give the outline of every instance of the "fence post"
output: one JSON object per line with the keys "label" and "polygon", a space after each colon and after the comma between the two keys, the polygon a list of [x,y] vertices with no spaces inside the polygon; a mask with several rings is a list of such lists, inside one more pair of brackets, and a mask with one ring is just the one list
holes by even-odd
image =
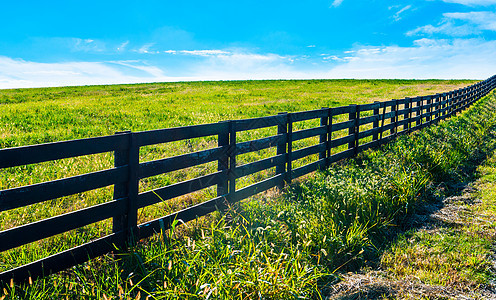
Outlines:
{"label": "fence post", "polygon": [[323,151],[319,153],[319,160],[321,160],[327,158],[327,145],[328,145],[327,140],[328,119],[328,114],[329,108],[323,107],[322,106],[322,110],[326,110],[326,116],[320,118],[320,126],[325,126],[326,130],[326,133],[320,135],[319,139],[319,143],[325,143],[326,147],[326,149]]}
{"label": "fence post", "polygon": [[447,111],[447,118],[450,118],[451,116],[451,104],[453,97],[453,91],[450,91],[447,96],[447,105],[446,103]]}
{"label": "fence post", "polygon": [[468,103],[470,101],[472,93],[472,89],[470,86],[467,91],[467,93],[466,97],[463,102],[461,107],[460,111],[463,111],[465,109],[466,105],[466,103]]}
{"label": "fence post", "polygon": [[465,88],[461,90],[460,89],[456,102],[455,107],[455,111],[456,115],[460,110],[461,106],[461,104],[466,95],[466,90]]}
{"label": "fence post", "polygon": [[443,120],[444,118],[444,104],[443,104],[445,97],[445,93],[441,93],[440,95],[439,93],[439,120]]}
{"label": "fence post", "polygon": [[430,96],[427,96],[427,111],[426,122],[426,126],[430,126],[430,125],[432,121],[432,96],[428,95]]}
{"label": "fence post", "polygon": [[217,184],[217,197],[228,194],[229,176],[228,172],[229,168],[229,131],[230,127],[229,122],[231,121],[222,121],[218,123],[226,124],[225,131],[219,133],[218,138],[218,147],[223,147],[225,150],[222,156],[218,160],[218,171],[225,171],[226,175],[224,176],[222,181]]}
{"label": "fence post", "polygon": [[349,121],[354,121],[352,126],[349,128],[348,133],[349,135],[354,137],[353,140],[348,143],[348,149],[353,149],[353,155],[357,155],[357,149],[356,145],[357,143],[356,139],[357,135],[357,126],[358,114],[357,109],[358,111],[358,105],[354,104],[350,104],[349,107],[353,109],[352,110],[349,114]]}
{"label": "fence post", "polygon": [[229,121],[229,159],[229,172],[228,170],[229,178],[229,190],[228,188],[229,200],[231,202],[235,202],[236,182],[237,177],[235,173],[236,163],[236,155],[237,151],[236,146],[236,121]]}
{"label": "fence post", "polygon": [[390,124],[393,124],[393,126],[390,130],[390,135],[392,135],[396,136],[397,118],[397,112],[398,100],[394,99],[394,103],[391,107],[391,112],[393,112],[394,113],[392,117],[390,119]]}
{"label": "fence post", "polygon": [[439,118],[440,120],[444,120],[445,118],[445,114],[446,112],[445,107],[446,103],[442,103],[445,101],[446,97],[445,98],[445,93],[441,93],[439,97],[439,109],[440,113],[439,114]]}
{"label": "fence post", "polygon": [[333,108],[329,108],[328,111],[328,116],[327,135],[327,146],[326,144],[327,152],[327,156],[328,158],[326,162],[326,163],[327,168],[330,164],[330,158],[332,154],[332,147],[333,149],[332,142],[333,122]]}
{"label": "fence post", "polygon": [[436,94],[434,97],[434,102],[433,100],[434,108],[434,118],[433,120],[435,125],[439,120],[438,121],[439,115],[439,96],[440,98],[439,94]]}
{"label": "fence post", "polygon": [[411,99],[408,97],[405,98],[406,101],[404,105],[404,109],[409,111],[403,114],[404,121],[405,120],[406,120],[406,124],[403,125],[403,131],[409,132],[410,131],[410,127],[411,109]]}
{"label": "fence post", "polygon": [[285,180],[288,185],[291,184],[292,180],[292,141],[293,143],[292,136],[293,129],[292,114],[288,112],[287,117],[288,130],[287,135],[287,163]]}
{"label": "fence post", "polygon": [[444,115],[445,115],[444,119],[448,118],[449,116],[449,108],[450,94],[451,93],[447,92],[443,94],[445,94],[444,102],[445,100],[445,108]]}
{"label": "fence post", "polygon": [[[373,129],[375,130],[373,134],[372,140],[375,141],[377,141],[379,137],[379,134],[377,129],[379,126],[379,116],[380,104],[378,108],[374,108],[373,113],[374,116],[377,116],[377,119],[373,121]],[[380,102],[376,101],[374,101],[374,104],[380,103]]]}
{"label": "fence post", "polygon": [[422,96],[421,96],[419,100],[421,101],[417,101],[416,108],[417,108],[416,115],[417,120],[416,121],[416,126],[418,130],[419,128],[419,127],[422,123],[422,118],[421,116],[423,112],[423,102],[424,100]]}
{"label": "fence post", "polygon": [[[288,141],[288,133],[287,135],[288,129],[287,131],[288,125],[287,118],[286,116],[284,124],[278,124],[278,128],[277,135],[284,134],[284,138],[283,142],[279,142],[277,146],[277,155],[286,154],[285,157],[284,161],[280,164],[276,166],[276,175],[280,174],[284,174],[286,172],[287,158],[288,158],[286,150]],[[282,184],[278,186],[281,190],[284,186],[284,180]],[[279,113],[279,115],[283,115],[283,114],[287,115],[287,112],[281,112],[283,113]]]}
{"label": "fence post", "polygon": [[138,179],[139,159],[139,147],[136,145],[135,136],[131,131],[117,132],[116,134],[125,134],[128,139],[128,146],[126,150],[119,151],[115,151],[114,156],[114,166],[117,167],[128,165],[128,177],[126,182],[124,183],[114,185],[114,189],[113,200],[121,199],[121,201],[126,201],[124,215],[116,216],[113,219],[113,234],[123,230],[123,239],[120,246],[124,248],[127,244],[131,245],[135,244],[134,234],[137,233],[137,202],[139,178]]}

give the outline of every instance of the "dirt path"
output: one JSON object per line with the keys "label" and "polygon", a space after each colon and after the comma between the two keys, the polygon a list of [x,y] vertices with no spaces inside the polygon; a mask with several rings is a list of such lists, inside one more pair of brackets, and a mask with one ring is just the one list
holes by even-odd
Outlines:
{"label": "dirt path", "polygon": [[[416,274],[423,274],[421,269],[426,268],[425,264],[411,263],[416,259],[410,255],[404,253],[399,265],[408,259],[415,269],[401,274],[396,266],[388,267],[382,260],[378,269],[351,273],[341,274],[342,281],[334,286],[326,299],[496,299],[496,284],[490,280],[485,284],[478,284],[462,279],[463,268],[452,268],[448,274],[441,274],[446,271],[441,267],[439,271],[441,276],[446,276],[445,284],[431,284]],[[479,180],[462,189],[461,193],[457,196],[449,197],[426,206],[424,210],[413,216],[410,221],[413,228],[411,236],[442,236],[447,230],[455,230],[452,232],[468,232],[475,235],[490,235],[494,241],[496,220],[495,215],[496,207],[494,202],[481,199],[481,195],[486,195],[489,191],[496,191],[496,186]],[[484,258],[489,267],[488,271],[494,279],[496,274],[496,255],[493,249]],[[430,256],[426,260],[440,260],[440,257]]]}

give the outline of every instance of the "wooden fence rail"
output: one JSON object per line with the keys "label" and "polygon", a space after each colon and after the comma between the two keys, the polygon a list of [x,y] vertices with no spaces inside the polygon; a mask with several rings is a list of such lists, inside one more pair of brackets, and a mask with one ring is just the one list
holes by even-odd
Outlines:
{"label": "wooden fence rail", "polygon": [[[0,212],[108,186],[113,186],[113,199],[101,204],[6,230],[0,231],[0,251],[4,251],[107,219],[112,219],[113,226],[112,234],[34,262],[0,273],[0,282],[9,282],[12,278],[17,282],[49,275],[118,249],[123,249],[134,241],[148,237],[160,231],[169,229],[174,220],[186,222],[223,208],[227,205],[275,187],[282,187],[298,177],[328,166],[334,162],[357,155],[361,151],[384,144],[398,135],[421,129],[458,113],[496,88],[496,75],[486,80],[464,88],[440,94],[365,104],[321,109],[251,119],[223,121],[218,123],[138,132],[122,132],[109,136],[3,149],[0,150],[0,169],[73,157],[109,152],[114,153],[114,167],[110,169],[42,183],[8,189],[0,191]],[[152,221],[138,224],[138,209],[207,188],[216,186],[216,197]],[[140,147],[202,137],[213,137],[217,139],[217,147],[210,149],[147,162],[139,162]],[[142,179],[211,162],[217,162],[217,170],[212,173],[145,192],[139,192],[139,183]],[[277,131],[276,135],[243,142],[236,141],[239,132],[272,127]],[[237,156],[274,147],[277,155],[241,165],[237,164]],[[275,175],[242,188],[237,188],[237,179],[275,167]],[[301,149],[293,150],[296,141],[318,137],[318,143]],[[310,120],[320,121],[317,127],[295,131],[295,124]],[[318,155],[318,159],[305,165],[294,168],[295,161],[312,155]]]}

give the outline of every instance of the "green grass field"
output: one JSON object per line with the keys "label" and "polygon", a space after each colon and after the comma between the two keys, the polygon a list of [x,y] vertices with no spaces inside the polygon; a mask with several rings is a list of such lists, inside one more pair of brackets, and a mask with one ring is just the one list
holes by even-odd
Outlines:
{"label": "green grass field", "polygon": [[[0,148],[112,134],[117,131],[129,130],[138,131],[271,115],[285,111],[291,112],[400,98],[411,96],[434,94],[469,85],[474,81],[334,80],[316,81],[268,81],[176,83],[10,90],[0,91]],[[249,254],[246,262],[236,261],[242,273],[247,271],[257,261],[263,266],[272,285],[263,287],[264,283],[248,278],[238,289],[241,295],[263,291],[268,295],[283,295],[284,286],[277,285],[280,273],[289,272],[289,267],[283,260],[293,256],[295,265],[304,266],[304,272],[285,277],[288,290],[301,295],[314,293],[319,278],[330,272],[325,266],[336,268],[354,257],[367,242],[368,231],[374,230],[379,223],[364,224],[351,222],[350,228],[328,227],[329,234],[315,233],[320,215],[310,217],[316,224],[308,224],[310,229],[294,229],[299,236],[290,237],[302,245],[287,250],[279,238],[267,239],[267,235],[287,235],[294,224],[288,221],[291,215],[298,216],[298,212],[292,211],[285,205],[275,205],[273,210],[256,212],[253,216],[238,220],[236,232],[221,233],[225,226],[233,227],[221,218],[216,225],[210,228],[210,238],[197,240],[197,245],[208,255],[213,242],[226,242]],[[112,154],[103,154],[0,170],[0,190],[70,176],[112,167]],[[0,254],[0,271],[50,255],[111,231],[110,221],[103,221],[96,224]],[[112,188],[107,188],[0,213],[0,225],[2,230],[107,201],[112,198]],[[213,140],[203,139],[144,148],[140,153],[142,161],[180,154],[197,149],[211,148]],[[171,255],[175,257],[162,262],[166,270],[171,271],[168,261],[177,263],[176,250],[184,243],[169,236],[155,249],[148,244],[147,261],[154,255]],[[198,202],[210,196],[208,190],[189,199],[180,199],[176,206],[154,206],[140,211],[140,220],[147,220],[167,213],[181,206],[181,201]],[[151,179],[141,183],[140,189],[145,190],[201,174],[204,170],[194,169]],[[199,288],[194,281],[209,282],[219,274],[213,271],[184,285],[163,282],[165,291]],[[391,192],[403,193],[399,207],[410,200],[409,190],[401,183],[411,177],[399,174]],[[137,289],[126,286],[116,277],[113,287],[107,287],[117,293],[120,287],[126,294],[136,296]],[[282,232],[267,230],[270,223],[267,218],[273,214],[283,223]],[[350,174],[358,178],[367,177],[369,181],[374,179],[373,170]],[[200,252],[188,251],[177,251],[192,262]],[[318,238],[327,246],[323,251],[314,253]],[[105,291],[104,283],[95,279],[92,284],[101,292]],[[221,248],[227,251],[212,259],[222,265],[221,256],[231,253],[229,249]],[[366,211],[362,217],[373,219],[373,211]],[[334,178],[345,178],[348,171],[341,171]],[[424,178],[415,177],[419,186],[425,185]],[[313,267],[313,258],[318,258],[318,267]],[[257,228],[263,226],[255,235],[250,228]],[[176,275],[191,271],[178,269]],[[346,216],[334,216],[343,220],[349,222]],[[318,184],[313,184],[316,189],[326,190]],[[349,192],[359,195],[362,191],[354,190]],[[390,221],[390,216],[376,222]],[[191,234],[198,236],[196,229],[191,229]],[[301,262],[301,252],[308,254]],[[233,273],[230,280],[239,280]],[[309,192],[299,192],[305,198]],[[203,287],[206,296],[210,290]],[[248,156],[247,161],[258,158]],[[380,159],[373,164],[381,165]],[[299,207],[305,208],[304,200]],[[102,268],[97,262],[95,269]],[[361,188],[355,185],[347,188]],[[117,276],[123,271],[116,270]],[[198,265],[200,269],[209,267]],[[307,280],[308,284],[299,284]]]}

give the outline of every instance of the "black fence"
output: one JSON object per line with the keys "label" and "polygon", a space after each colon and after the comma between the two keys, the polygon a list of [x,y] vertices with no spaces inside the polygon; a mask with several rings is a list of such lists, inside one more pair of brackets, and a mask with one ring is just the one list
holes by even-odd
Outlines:
{"label": "black fence", "polygon": [[[108,186],[113,186],[113,199],[101,204],[6,230],[0,231],[0,251],[4,251],[107,219],[112,219],[113,229],[111,234],[40,260],[0,273],[0,281],[8,282],[12,279],[18,282],[51,274],[119,249],[124,249],[130,242],[148,237],[169,227],[176,218],[187,222],[269,189],[291,183],[293,179],[328,166],[332,163],[354,156],[366,149],[384,144],[398,135],[420,129],[456,114],[496,88],[496,75],[486,80],[468,87],[440,94],[365,104],[321,109],[250,119],[225,121],[217,123],[140,132],[123,132],[108,136],[4,149],[0,149],[0,169],[106,152],[114,153],[115,166],[110,169],[52,181],[9,189],[0,191],[0,212]],[[215,148],[147,162],[140,162],[140,147],[208,136],[216,138],[218,144]],[[138,209],[207,188],[216,186],[216,197],[152,221],[138,224]],[[139,183],[142,179],[211,162],[217,162],[217,170],[212,173],[145,192],[139,192]],[[277,135],[241,142],[237,141],[237,133],[269,127],[277,128]],[[273,176],[242,188],[236,188],[236,179],[275,167]],[[237,165],[237,156],[274,147],[277,155],[241,165]],[[294,142],[314,137],[318,139],[317,144],[293,151]],[[319,126],[296,131],[292,130],[298,122],[319,119]],[[318,155],[318,159],[305,165],[293,168],[295,161],[312,155]]]}

